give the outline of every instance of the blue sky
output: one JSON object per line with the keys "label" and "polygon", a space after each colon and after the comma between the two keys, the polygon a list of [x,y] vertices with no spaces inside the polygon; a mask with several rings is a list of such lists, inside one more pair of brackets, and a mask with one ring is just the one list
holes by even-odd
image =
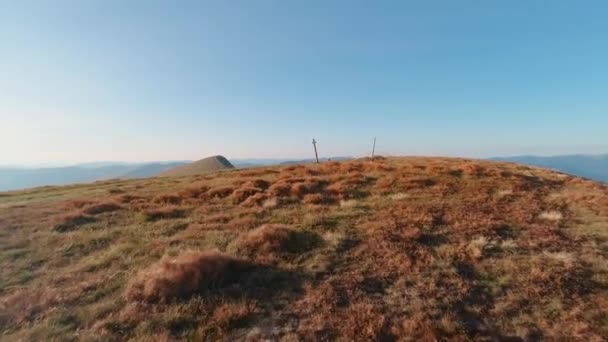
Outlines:
{"label": "blue sky", "polygon": [[311,157],[311,138],[317,138],[322,156],[368,154],[374,136],[378,137],[378,152],[393,155],[452,155],[482,157],[527,154],[608,153],[608,4],[604,1],[127,1],[104,0],[0,1],[0,164],[60,163],[105,160],[135,161],[196,159],[216,153],[232,158]]}

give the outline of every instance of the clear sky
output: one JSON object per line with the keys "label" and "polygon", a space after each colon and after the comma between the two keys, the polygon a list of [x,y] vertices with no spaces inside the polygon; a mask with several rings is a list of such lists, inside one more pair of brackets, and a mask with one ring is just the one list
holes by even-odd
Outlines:
{"label": "clear sky", "polygon": [[289,1],[244,0],[240,1],[0,0],[0,164],[56,163],[110,160],[130,161],[195,159],[218,153],[231,158],[311,157],[311,138],[317,138],[321,155],[364,155],[370,152],[373,136],[378,137],[378,152],[385,154],[422,154],[484,157],[523,154],[608,153],[608,1]]}

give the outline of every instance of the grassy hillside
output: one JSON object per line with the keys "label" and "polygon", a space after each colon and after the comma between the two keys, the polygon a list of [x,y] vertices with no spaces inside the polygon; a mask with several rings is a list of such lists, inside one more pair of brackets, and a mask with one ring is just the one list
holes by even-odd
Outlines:
{"label": "grassy hillside", "polygon": [[608,337],[608,187],[600,184],[541,169],[498,162],[432,158],[380,158],[372,162],[368,160],[251,169],[185,177],[99,182],[89,185],[54,187],[0,194],[0,338],[6,340],[177,340],[184,339],[213,340],[256,339],[317,340],[525,339],[529,340],[565,338],[599,341]]}

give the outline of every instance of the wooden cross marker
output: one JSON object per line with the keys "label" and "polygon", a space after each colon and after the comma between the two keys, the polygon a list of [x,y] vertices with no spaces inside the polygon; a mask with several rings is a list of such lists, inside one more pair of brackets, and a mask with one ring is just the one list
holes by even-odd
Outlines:
{"label": "wooden cross marker", "polygon": [[316,163],[319,163],[318,153],[317,152],[316,141],[313,137],[312,143],[314,148],[316,160]]}

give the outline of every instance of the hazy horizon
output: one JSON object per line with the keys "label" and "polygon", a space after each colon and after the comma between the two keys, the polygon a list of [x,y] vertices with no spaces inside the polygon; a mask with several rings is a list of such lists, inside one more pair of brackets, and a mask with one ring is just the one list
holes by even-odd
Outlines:
{"label": "hazy horizon", "polygon": [[[0,163],[0,168],[22,168],[26,169],[47,168],[80,167],[86,166],[90,167],[110,165],[142,165],[154,163],[169,163],[182,162],[187,163],[211,156],[211,155],[190,159],[144,160],[95,160],[79,162],[58,162],[18,164],[6,164]],[[504,158],[527,157],[527,156],[544,158],[576,156],[595,157],[603,157],[608,156],[608,152],[586,153],[574,153],[552,154],[542,154],[540,153],[491,155],[483,156],[461,155],[455,154],[451,155],[445,154],[386,154],[376,153],[376,155],[381,155],[391,157],[425,156],[432,157],[449,157],[462,158],[483,159]],[[239,162],[253,162],[257,161],[266,162],[282,162],[287,161],[310,160],[314,159],[314,154],[300,157],[276,157],[272,158],[240,157],[233,158],[228,156],[227,160]],[[369,154],[355,155],[320,155],[320,158],[335,158],[339,157],[354,158],[361,158],[369,156]]]}
{"label": "hazy horizon", "polygon": [[373,137],[378,137],[378,155],[438,155],[483,158],[524,155],[607,154],[608,101],[604,89],[608,78],[607,5],[600,1],[578,1],[519,3],[420,1],[407,2],[309,1],[301,3],[275,1],[245,2],[185,1],[177,3],[162,1],[57,1],[6,2],[0,5],[0,38],[3,42],[0,69],[0,165],[64,165],[99,161],[138,162],[194,160],[219,153],[233,159],[303,159],[312,157],[311,138],[317,139],[321,156],[363,156],[369,154]]}

